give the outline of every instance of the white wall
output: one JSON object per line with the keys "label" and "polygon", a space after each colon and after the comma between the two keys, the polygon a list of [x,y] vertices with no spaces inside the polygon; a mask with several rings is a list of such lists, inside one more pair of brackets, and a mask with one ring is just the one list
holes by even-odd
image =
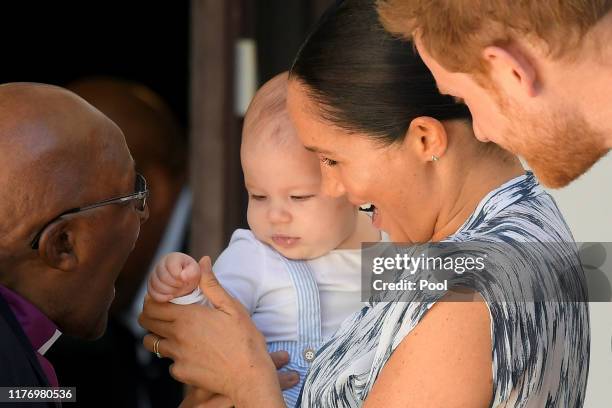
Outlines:
{"label": "white wall", "polygon": [[[549,190],[556,200],[578,242],[612,242],[612,154],[608,154],[605,158],[596,164],[591,170],[567,187],[559,190]],[[591,324],[591,352],[589,380],[585,404],[585,408],[600,408],[612,406],[612,303],[592,302],[590,306]],[[612,269],[612,253],[608,258],[603,268]]]}

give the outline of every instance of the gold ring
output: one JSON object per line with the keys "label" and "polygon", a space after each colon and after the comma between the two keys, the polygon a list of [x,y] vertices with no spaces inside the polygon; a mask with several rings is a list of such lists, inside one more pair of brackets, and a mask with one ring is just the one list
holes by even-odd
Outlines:
{"label": "gold ring", "polygon": [[162,357],[160,353],[159,352],[159,344],[161,340],[161,338],[157,336],[154,342],[153,347],[153,351],[156,356],[161,359]]}

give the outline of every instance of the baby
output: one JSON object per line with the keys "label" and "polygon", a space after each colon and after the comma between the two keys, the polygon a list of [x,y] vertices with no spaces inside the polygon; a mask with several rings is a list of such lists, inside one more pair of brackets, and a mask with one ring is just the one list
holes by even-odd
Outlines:
{"label": "baby", "polygon": [[[369,216],[361,212],[344,197],[329,197],[321,193],[321,173],[319,160],[315,154],[306,150],[299,140],[286,111],[287,72],[270,80],[257,92],[246,114],[241,147],[241,162],[249,197],[247,215],[250,230],[239,229],[234,232],[228,246],[214,264],[213,271],[223,287],[246,307],[256,325],[266,338],[269,351],[287,350],[291,361],[285,368],[300,372],[300,383],[283,393],[288,406],[294,406],[310,363],[325,339],[333,334],[344,319],[363,307],[361,300],[360,243],[381,241],[381,233],[373,227]],[[189,304],[198,293],[200,275],[198,263],[186,254],[172,253],[165,256],[157,265],[149,281],[149,293],[155,300]]]}

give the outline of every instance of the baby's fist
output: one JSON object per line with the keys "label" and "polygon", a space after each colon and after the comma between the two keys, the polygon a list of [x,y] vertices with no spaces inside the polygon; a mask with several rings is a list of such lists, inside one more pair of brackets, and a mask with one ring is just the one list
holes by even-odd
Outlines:
{"label": "baby's fist", "polygon": [[165,302],[190,293],[197,287],[200,279],[200,269],[198,263],[192,258],[186,254],[175,252],[166,255],[157,263],[148,283],[149,293],[153,299],[159,302]]}

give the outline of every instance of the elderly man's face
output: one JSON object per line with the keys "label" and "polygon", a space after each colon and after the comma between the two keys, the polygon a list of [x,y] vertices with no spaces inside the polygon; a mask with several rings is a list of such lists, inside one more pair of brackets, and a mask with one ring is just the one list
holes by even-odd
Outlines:
{"label": "elderly man's face", "polygon": [[114,283],[139,234],[140,224],[147,218],[147,210],[139,211],[133,201],[111,204],[76,212],[65,212],[72,209],[85,207],[109,199],[128,195],[135,192],[135,171],[133,162],[121,130],[103,114],[72,93],[57,87],[41,84],[16,83],[0,85],[0,160],[4,171],[0,173],[0,194],[5,198],[0,206],[0,228],[3,238],[0,242],[0,282],[29,300],[58,325],[62,332],[85,338],[99,337],[105,330],[108,310],[114,296]]}
{"label": "elderly man's face", "polygon": [[[73,310],[66,314],[63,322],[57,322],[65,326],[66,332],[72,332],[82,338],[96,338],[103,334],[106,327],[108,312],[115,293],[114,284],[128,256],[134,247],[139,233],[141,223],[145,221],[148,211],[139,211],[134,201],[125,204],[105,206],[92,210],[87,219],[87,229],[83,238],[84,246],[81,251],[81,263],[79,272],[74,274],[67,283],[71,289],[67,291],[67,301]],[[97,201],[133,193],[135,188],[135,174],[134,163],[121,135],[121,142],[107,147],[105,154],[106,158],[96,172],[97,177],[89,187],[93,191],[92,196]]]}

